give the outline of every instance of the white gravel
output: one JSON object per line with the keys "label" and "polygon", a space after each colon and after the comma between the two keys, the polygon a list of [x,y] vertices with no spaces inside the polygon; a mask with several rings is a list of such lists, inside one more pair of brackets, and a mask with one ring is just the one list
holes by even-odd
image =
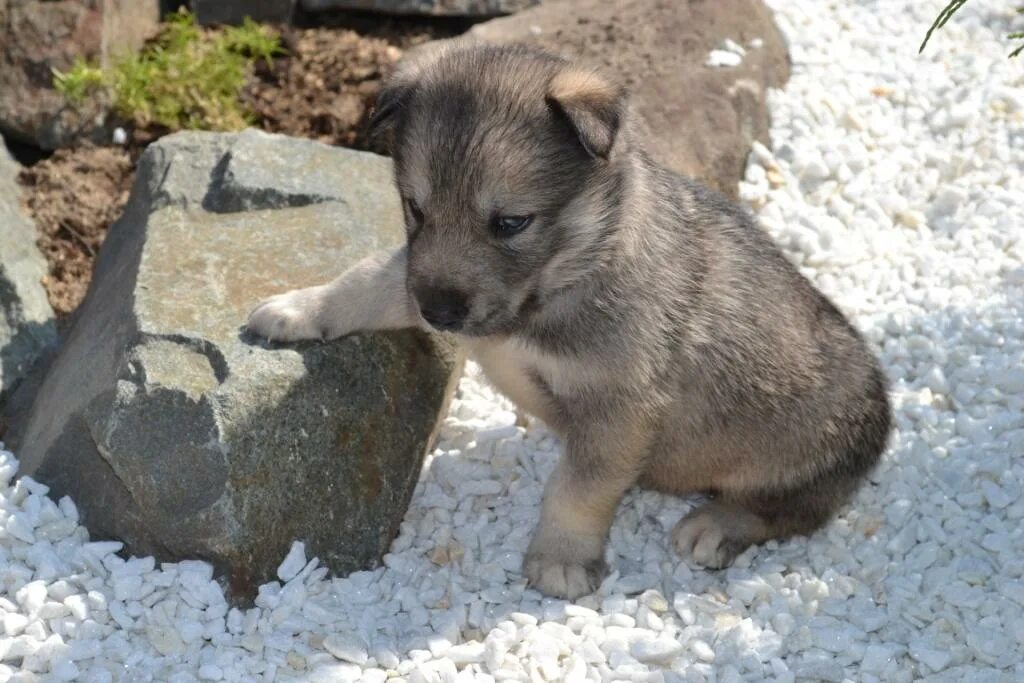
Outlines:
{"label": "white gravel", "polygon": [[[706,66],[713,67],[732,67],[739,66],[742,62],[746,54],[746,49],[736,42],[731,39],[725,39],[719,47],[710,51],[705,63]],[[751,47],[756,49],[761,46],[761,39],[752,40]]]}
{"label": "white gravel", "polygon": [[89,543],[71,500],[54,503],[27,477],[10,486],[17,465],[12,455],[0,453],[0,681],[465,681],[472,680],[795,681],[1024,681],[1024,227],[1024,77],[1020,61],[1005,60],[1009,2],[972,0],[918,58],[915,45],[941,2],[772,0],[791,47],[795,69],[786,90],[771,96],[774,149],[756,148],[741,189],[767,227],[813,280],[845,309],[880,349],[892,378],[898,429],[881,467],[850,508],[815,537],[771,544],[743,554],[731,570],[714,573],[688,567],[667,548],[667,533],[692,503],[649,493],[630,493],[612,529],[609,559],[614,570],[597,595],[569,604],[526,590],[517,570],[538,512],[542,484],[560,447],[542,428],[515,428],[512,409],[469,370],[384,568],[333,580],[297,545],[250,611],[230,610],[207,565],[196,562],[157,566],[152,558],[118,559],[116,543]]}

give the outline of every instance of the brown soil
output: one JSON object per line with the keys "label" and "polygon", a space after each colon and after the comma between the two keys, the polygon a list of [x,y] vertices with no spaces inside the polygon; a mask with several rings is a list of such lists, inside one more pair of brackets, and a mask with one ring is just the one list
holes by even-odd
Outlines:
{"label": "brown soil", "polygon": [[315,139],[325,143],[360,149],[375,149],[365,135],[367,117],[376,99],[382,79],[406,49],[432,39],[458,34],[465,26],[435,21],[422,22],[357,15],[340,15],[328,26],[286,29],[282,33],[282,41],[289,57],[277,60],[270,66],[260,63],[244,95],[244,100],[256,114],[262,127],[267,131]]}
{"label": "brown soil", "polygon": [[25,206],[34,219],[40,234],[38,244],[48,261],[49,271],[44,281],[50,303],[59,317],[64,317],[76,308],[84,296],[91,278],[93,261],[110,225],[121,213],[127,201],[134,169],[129,153],[121,148],[83,147],[57,151],[51,157],[23,170],[19,178],[25,190]]}
{"label": "brown soil", "polygon": [[[365,135],[365,120],[377,96],[381,79],[407,47],[438,37],[456,34],[466,27],[448,23],[362,18],[343,17],[325,27],[282,29],[282,41],[288,53],[270,65],[259,65],[242,95],[253,111],[258,125],[266,130],[359,149],[372,149]],[[96,254],[111,224],[123,211],[134,174],[135,162],[146,145],[169,131],[161,130],[135,130],[127,149],[86,147],[60,150],[48,158],[23,170],[20,179],[25,191],[25,205],[40,231],[39,247],[47,258],[50,272],[43,283],[59,320],[63,320],[80,304],[88,287]]]}
{"label": "brown soil", "polygon": [[243,97],[267,131],[315,139],[322,142],[350,147],[368,148],[363,131],[368,112],[376,98],[381,78],[402,53],[398,47],[382,39],[363,37],[350,30],[318,29],[290,31],[283,36],[291,57],[276,60],[271,67],[261,62]]}

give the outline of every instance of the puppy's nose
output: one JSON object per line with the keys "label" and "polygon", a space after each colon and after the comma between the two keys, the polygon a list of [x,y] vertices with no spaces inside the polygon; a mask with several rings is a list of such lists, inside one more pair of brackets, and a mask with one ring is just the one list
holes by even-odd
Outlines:
{"label": "puppy's nose", "polygon": [[469,311],[465,295],[455,290],[445,289],[428,289],[417,293],[416,297],[418,301],[422,317],[434,328],[444,331],[456,331],[462,328]]}

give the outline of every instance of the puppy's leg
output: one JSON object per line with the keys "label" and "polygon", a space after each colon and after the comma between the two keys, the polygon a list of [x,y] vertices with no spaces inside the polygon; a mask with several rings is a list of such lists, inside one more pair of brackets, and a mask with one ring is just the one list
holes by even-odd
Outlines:
{"label": "puppy's leg", "polygon": [[625,492],[638,478],[647,443],[640,430],[623,430],[614,435],[607,427],[584,434],[569,434],[566,451],[546,485],[539,523],[524,560],[523,572],[531,585],[547,595],[572,599],[593,592],[605,575],[604,547],[615,511]]}
{"label": "puppy's leg", "polygon": [[409,297],[406,286],[406,251],[404,247],[394,252],[378,254],[364,259],[330,283],[275,295],[260,303],[249,315],[248,329],[268,339],[278,341],[293,341],[305,339],[333,339],[356,331],[405,328],[421,324],[416,307]]}

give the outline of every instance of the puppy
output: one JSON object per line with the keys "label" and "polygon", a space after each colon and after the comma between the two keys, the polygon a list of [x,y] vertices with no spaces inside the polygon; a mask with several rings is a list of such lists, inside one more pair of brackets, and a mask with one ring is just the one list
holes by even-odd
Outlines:
{"label": "puppy", "polygon": [[851,496],[882,454],[891,425],[886,382],[876,360],[843,315],[792,266],[746,212],[720,195],[651,161],[624,91],[603,76],[552,55],[522,47],[453,44],[404,61],[381,92],[370,126],[390,141],[408,234],[404,248],[365,260],[326,285],[279,294],[261,303],[249,316],[249,329],[272,340],[330,339],[358,331],[420,326],[453,333],[500,391],[562,435],[566,450],[546,486],[540,518],[522,568],[531,585],[550,595],[572,598],[594,591],[605,573],[604,548],[616,506],[633,484],[675,494],[709,492],[713,499],[678,522],[672,538],[679,553],[708,568],[723,568],[752,543],[815,531]]}

